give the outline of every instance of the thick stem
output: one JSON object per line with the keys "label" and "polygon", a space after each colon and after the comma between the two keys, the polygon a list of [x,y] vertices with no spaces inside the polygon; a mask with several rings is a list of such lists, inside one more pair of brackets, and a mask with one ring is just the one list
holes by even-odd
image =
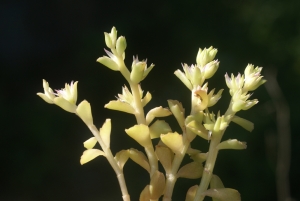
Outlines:
{"label": "thick stem", "polygon": [[208,188],[212,175],[213,171],[217,156],[218,152],[217,145],[220,143],[223,133],[219,133],[215,137],[213,133],[212,135],[211,141],[210,145],[207,159],[205,165],[201,181],[194,199],[194,201],[202,201],[204,198],[205,196],[201,194],[208,189],[206,188]]}

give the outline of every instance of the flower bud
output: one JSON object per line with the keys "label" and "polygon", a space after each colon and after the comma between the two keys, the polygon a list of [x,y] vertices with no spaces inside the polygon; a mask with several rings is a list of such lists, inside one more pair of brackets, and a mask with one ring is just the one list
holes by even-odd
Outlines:
{"label": "flower bud", "polygon": [[211,47],[207,49],[205,48],[202,50],[200,47],[196,58],[196,60],[197,64],[201,66],[203,66],[210,62],[214,59],[216,54],[217,54],[217,49],[216,49],[211,46]]}
{"label": "flower bud", "polygon": [[115,27],[112,27],[111,31],[110,36],[112,43],[112,47],[114,47],[116,43],[117,35],[117,31]]}
{"label": "flower bud", "polygon": [[219,66],[220,61],[219,63],[216,59],[215,61],[212,61],[205,65],[204,68],[204,78],[207,79],[211,78],[215,73],[217,70]]}
{"label": "flower bud", "polygon": [[117,41],[116,46],[117,53],[121,56],[122,56],[127,46],[125,37],[121,36],[120,36]]}
{"label": "flower bud", "polygon": [[108,48],[112,48],[113,46],[112,45],[112,41],[110,36],[111,35],[105,32],[104,33],[105,37],[105,41],[106,45]]}
{"label": "flower bud", "polygon": [[145,70],[147,66],[146,62],[142,61],[140,62],[133,62],[132,66],[132,70],[130,76],[131,81],[135,83],[136,84],[137,84],[143,80],[144,74],[144,70]]}

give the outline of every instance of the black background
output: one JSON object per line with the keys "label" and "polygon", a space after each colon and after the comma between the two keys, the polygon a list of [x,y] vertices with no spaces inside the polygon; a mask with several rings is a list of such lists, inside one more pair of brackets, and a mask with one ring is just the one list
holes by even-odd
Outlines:
{"label": "black background", "polygon": [[[181,63],[194,64],[198,49],[211,46],[218,48],[217,58],[221,61],[219,70],[209,82],[209,88],[224,88],[223,97],[213,111],[225,111],[230,97],[224,81],[224,73],[242,73],[248,62],[269,69],[278,69],[277,79],[290,108],[291,116],[291,155],[290,184],[292,197],[299,200],[299,155],[300,139],[298,134],[299,126],[300,44],[299,30],[300,26],[300,0],[275,1],[248,0],[184,1],[129,1],[90,0],[84,1],[30,1],[8,1],[0,4],[0,17],[1,133],[1,183],[0,200],[6,201],[69,200],[79,201],[110,200],[121,200],[121,193],[114,173],[103,156],[81,166],[79,160],[84,148],[82,143],[92,135],[80,119],[56,106],[48,104],[37,96],[36,92],[43,92],[42,79],[47,79],[52,89],[59,89],[73,80],[78,82],[78,103],[85,99],[91,103],[95,125],[101,127],[106,118],[111,118],[113,126],[111,140],[113,153],[131,147],[142,148],[126,135],[124,129],[135,125],[135,118],[131,115],[102,108],[120,92],[125,81],[121,75],[95,62],[98,57],[104,55],[105,42],[103,32],[110,32],[112,26],[116,27],[119,35],[126,36],[127,44],[125,64],[130,67],[133,55],[139,55],[140,60],[148,58],[148,64],[154,63],[156,65],[142,85],[143,89],[152,93],[153,98],[145,110],[158,106],[167,107],[166,99],[177,99],[183,103],[186,111],[190,111],[189,102],[189,92],[173,73],[176,69],[181,69]],[[255,128],[252,134],[235,125],[231,125],[223,139],[235,138],[248,143],[248,149],[241,151],[224,150],[220,152],[214,172],[221,177],[225,186],[239,190],[244,201],[257,200],[276,200],[276,147],[277,141],[275,112],[271,99],[263,85],[251,96],[260,100],[259,104],[250,110],[241,112],[240,116],[248,119],[255,123]],[[132,200],[138,200],[139,194],[149,180],[145,171],[130,160],[125,166],[125,175]],[[199,183],[199,180],[178,179],[175,189],[173,201],[183,200],[188,187]],[[192,146],[207,152],[208,142],[198,139]],[[169,117],[165,119],[179,131],[174,118]]]}

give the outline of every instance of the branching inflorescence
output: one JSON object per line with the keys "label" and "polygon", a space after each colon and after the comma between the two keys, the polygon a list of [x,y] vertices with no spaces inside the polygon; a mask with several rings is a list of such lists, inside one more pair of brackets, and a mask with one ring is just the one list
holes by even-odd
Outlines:
{"label": "branching inflorescence", "polygon": [[[177,178],[201,179],[200,184],[190,187],[186,195],[186,201],[202,201],[205,196],[210,196],[215,201],[219,200],[226,201],[236,201],[241,200],[240,195],[235,189],[225,188],[219,177],[213,174],[213,170],[219,150],[224,149],[234,149],[238,150],[246,148],[246,143],[233,139],[226,140],[221,142],[224,133],[231,121],[251,132],[254,127],[253,123],[236,115],[239,110],[247,110],[259,102],[255,99],[249,100],[251,95],[249,92],[253,91],[267,81],[260,75],[262,68],[248,64],[243,75],[232,76],[225,75],[226,84],[232,97],[227,110],[222,116],[219,111],[216,115],[208,109],[218,102],[224,89],[220,89],[216,94],[215,89],[209,90],[206,80],[212,78],[219,66],[219,60],[214,60],[218,49],[210,48],[199,49],[196,59],[196,64],[190,66],[183,64],[183,71],[176,69],[175,74],[191,92],[191,113],[187,115],[181,103],[176,100],[168,100],[169,108],[156,107],[144,114],[144,106],[153,98],[149,92],[144,95],[140,82],[145,79],[155,65],[147,66],[147,62],[134,57],[130,72],[124,62],[125,57],[126,41],[124,36],[117,37],[117,31],[114,26],[110,33],[104,33],[106,46],[111,50],[105,50],[108,56],[99,57],[96,61],[113,70],[120,72],[128,82],[129,88],[123,87],[122,94],[118,94],[117,100],[110,101],[104,108],[126,112],[135,116],[137,124],[125,130],[126,133],[144,148],[144,152],[131,148],[127,150],[122,150],[113,155],[110,148],[111,120],[107,119],[99,130],[94,124],[90,104],[85,99],[77,105],[77,82],[65,85],[64,89],[53,91],[47,82],[43,80],[44,93],[36,93],[48,103],[57,105],[69,112],[74,113],[79,116],[92,132],[93,136],[83,143],[86,149],[81,156],[80,163],[84,164],[99,156],[105,156],[117,175],[124,201],[129,201],[130,199],[123,173],[123,167],[129,158],[149,172],[150,180],[141,193],[139,201],[157,201],[161,196],[163,201],[170,201]],[[209,150],[205,153],[191,147],[191,143],[197,135],[210,142]],[[181,129],[181,133],[173,132],[169,124],[162,120],[156,120],[156,118],[165,117],[173,114]],[[181,165],[183,159],[186,154],[193,160],[189,164]],[[151,140],[155,138],[160,138],[159,143],[155,146]],[[160,171],[158,167],[158,161],[162,164],[164,171]],[[103,150],[93,148],[98,142]]]}

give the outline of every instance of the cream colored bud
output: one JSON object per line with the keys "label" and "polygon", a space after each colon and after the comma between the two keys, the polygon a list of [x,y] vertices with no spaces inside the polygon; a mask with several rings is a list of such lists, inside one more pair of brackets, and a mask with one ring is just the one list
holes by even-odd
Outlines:
{"label": "cream colored bud", "polygon": [[114,47],[116,43],[117,35],[117,31],[115,27],[112,27],[111,31],[110,36],[112,42],[112,46]]}
{"label": "cream colored bud", "polygon": [[112,41],[109,33],[104,32],[106,46],[109,48],[110,48],[114,47],[112,45]]}
{"label": "cream colored bud", "polygon": [[142,61],[140,62],[136,62],[134,61],[132,65],[132,70],[130,74],[130,80],[136,84],[140,83],[143,80],[144,76],[144,70],[145,70],[147,66],[146,62]]}
{"label": "cream colored bud", "polygon": [[127,46],[126,40],[125,37],[121,36],[117,39],[116,46],[117,53],[121,56],[122,56],[125,51],[125,50]]}
{"label": "cream colored bud", "polygon": [[215,57],[217,53],[217,49],[216,49],[211,46],[211,47],[207,49],[205,48],[202,50],[200,47],[196,58],[196,60],[197,64],[201,66],[201,67],[206,65],[208,63],[212,61]]}
{"label": "cream colored bud", "polygon": [[207,79],[211,78],[215,73],[217,70],[219,66],[220,61],[219,63],[218,60],[215,60],[210,62],[204,66],[204,78]]}

